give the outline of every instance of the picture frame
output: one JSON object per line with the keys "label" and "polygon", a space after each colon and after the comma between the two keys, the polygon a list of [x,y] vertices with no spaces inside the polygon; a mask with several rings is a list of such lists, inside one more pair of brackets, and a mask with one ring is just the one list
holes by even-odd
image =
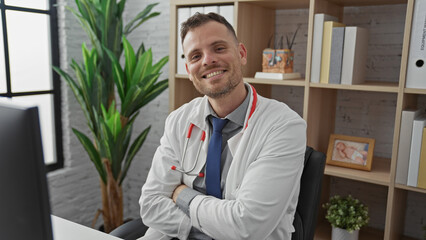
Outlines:
{"label": "picture frame", "polygon": [[375,141],[375,139],[370,138],[358,137],[336,134],[331,134],[330,136],[327,154],[326,164],[356,169],[368,171],[371,171]]}

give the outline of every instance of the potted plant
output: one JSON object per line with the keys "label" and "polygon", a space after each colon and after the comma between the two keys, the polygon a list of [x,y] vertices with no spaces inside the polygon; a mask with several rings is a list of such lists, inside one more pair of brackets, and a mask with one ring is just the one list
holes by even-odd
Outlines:
{"label": "potted plant", "polygon": [[322,206],[326,209],[326,214],[325,218],[329,221],[333,228],[332,231],[332,240],[342,239],[343,240],[358,239],[359,229],[363,226],[367,224],[369,220],[368,211],[368,207],[366,206],[357,199],[354,198],[350,195],[346,197],[342,197],[337,195],[330,198],[329,202],[328,202]]}
{"label": "potted plant", "polygon": [[[109,232],[123,223],[123,201],[122,184],[133,159],[143,144],[150,129],[149,126],[131,142],[134,122],[141,108],[163,92],[168,87],[168,79],[157,81],[161,73],[161,69],[169,61],[167,56],[153,65],[152,54],[150,49],[146,51],[142,43],[136,52],[127,39],[127,35],[147,20],[160,14],[151,11],[156,4],[150,4],[124,27],[123,16],[126,0],[75,0],[78,10],[68,8],[78,19],[82,27],[90,38],[92,49],[87,48],[85,44],[82,45],[83,60],[80,64],[73,59],[70,65],[74,73],[74,77],[57,67],[53,68],[68,84],[80,105],[86,118],[91,135],[88,136],[81,131],[73,128],[73,131],[87,152],[99,175],[102,198],[102,208],[96,215],[94,223],[100,213],[102,214],[104,231]],[[119,61],[122,55],[124,50],[124,67],[121,66]]]}

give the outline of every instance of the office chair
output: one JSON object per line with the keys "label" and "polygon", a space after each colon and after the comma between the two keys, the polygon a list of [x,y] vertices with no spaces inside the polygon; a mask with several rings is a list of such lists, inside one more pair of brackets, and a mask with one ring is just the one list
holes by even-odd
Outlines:
{"label": "office chair", "polygon": [[[292,240],[313,240],[316,224],[321,193],[321,187],[325,164],[325,156],[323,153],[316,151],[312,148],[307,146],[306,149],[304,163],[304,169],[301,178],[300,194],[299,195],[298,203],[293,224],[295,231],[292,235]],[[148,227],[145,226],[140,218],[128,222],[117,228],[110,233],[112,235],[127,240],[134,240],[144,235]]]}

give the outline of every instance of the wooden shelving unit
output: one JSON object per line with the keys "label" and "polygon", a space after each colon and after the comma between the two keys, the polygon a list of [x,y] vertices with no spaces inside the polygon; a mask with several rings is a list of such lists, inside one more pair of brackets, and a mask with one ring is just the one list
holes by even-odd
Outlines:
{"label": "wooden shelving unit", "polygon": [[[327,152],[329,135],[335,132],[336,117],[337,94],[341,91],[357,91],[374,95],[378,93],[388,93],[395,96],[396,102],[393,130],[391,158],[374,157],[372,170],[369,172],[327,165],[325,171],[323,195],[322,201],[325,202],[329,196],[331,178],[342,178],[379,186],[387,190],[387,198],[381,200],[386,203],[386,214],[382,229],[374,229],[367,227],[360,232],[360,239],[364,240],[375,239],[393,240],[398,239],[411,239],[403,235],[404,218],[407,204],[407,193],[412,192],[426,194],[426,190],[395,184],[396,165],[401,117],[402,110],[426,104],[422,102],[418,103],[419,96],[426,95],[426,89],[411,89],[405,88],[405,83],[410,35],[414,4],[414,0],[264,0],[171,0],[170,17],[170,73],[169,77],[170,101],[170,111],[199,96],[186,74],[176,74],[177,30],[177,8],[210,5],[234,5],[234,26],[239,40],[244,43],[249,53],[248,63],[243,72],[244,81],[254,85],[260,94],[266,97],[271,97],[272,88],[281,86],[298,88],[303,89],[303,117],[308,125],[307,133],[308,139],[308,145],[322,152]],[[341,22],[344,18],[344,7],[363,6],[402,4],[406,7],[401,9],[401,14],[405,16],[405,22],[399,76],[395,76],[399,82],[373,82],[369,81],[360,85],[346,85],[310,83],[310,76],[314,14],[319,13],[325,13],[338,17]],[[306,9],[309,13],[306,53],[305,79],[289,80],[283,81],[254,78],[255,72],[261,71],[261,52],[268,42],[269,38],[275,31],[275,19],[277,10]],[[323,220],[319,220],[316,232],[315,239],[330,239],[331,230],[329,224]]]}

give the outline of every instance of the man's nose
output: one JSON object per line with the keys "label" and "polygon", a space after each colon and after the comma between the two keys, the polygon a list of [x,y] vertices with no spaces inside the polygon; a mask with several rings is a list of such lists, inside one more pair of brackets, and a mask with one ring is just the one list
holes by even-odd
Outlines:
{"label": "man's nose", "polygon": [[218,61],[217,60],[214,54],[210,53],[205,53],[207,54],[204,54],[203,62],[203,66],[207,66],[213,64],[214,64]]}

